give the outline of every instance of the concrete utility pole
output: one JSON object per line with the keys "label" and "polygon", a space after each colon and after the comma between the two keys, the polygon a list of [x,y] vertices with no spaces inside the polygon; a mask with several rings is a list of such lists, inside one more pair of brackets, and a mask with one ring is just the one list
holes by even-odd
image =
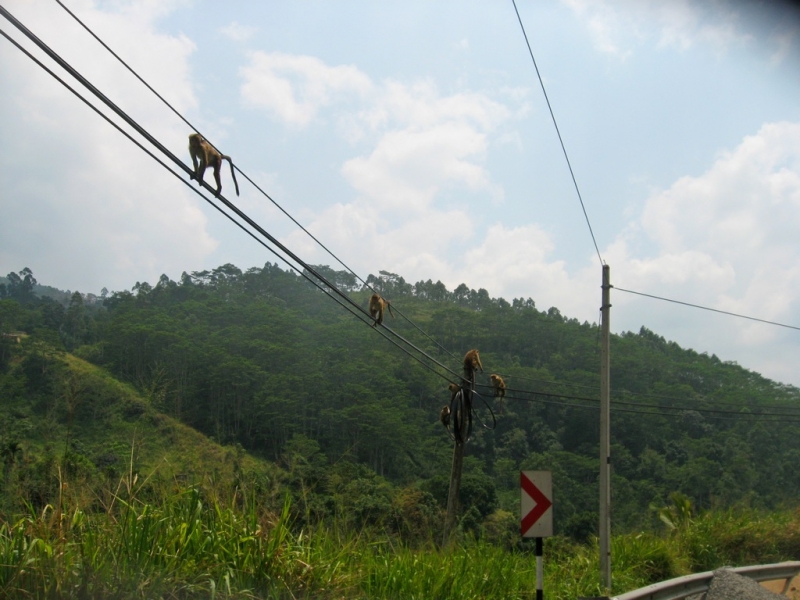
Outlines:
{"label": "concrete utility pole", "polygon": [[611,590],[610,511],[611,502],[610,485],[610,335],[610,269],[608,265],[603,265],[602,272],[601,338],[600,417],[600,479],[599,484],[600,494],[599,543],[599,558],[601,579],[607,589]]}

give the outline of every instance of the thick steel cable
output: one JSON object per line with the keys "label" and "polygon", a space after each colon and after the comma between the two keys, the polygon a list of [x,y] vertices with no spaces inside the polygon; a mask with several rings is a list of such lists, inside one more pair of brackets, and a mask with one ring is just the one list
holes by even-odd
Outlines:
{"label": "thick steel cable", "polygon": [[[4,31],[0,29],[0,34],[8,40],[44,70],[126,137],[138,147],[190,189],[256,241],[285,263],[289,268],[302,273],[299,269],[235,219],[210,200],[197,188],[174,171],[170,167],[112,120],[106,115],[82,96],[66,82],[19,44]],[[306,279],[332,298],[359,319],[360,315],[342,303],[316,281],[304,274]],[[369,324],[368,320],[360,319],[365,323]]]}
{"label": "thick steel cable", "polygon": [[[0,5],[0,13],[59,65],[105,104],[129,125],[172,161],[191,176],[192,172],[185,164],[92,84],[4,8]],[[347,295],[270,234],[234,204],[221,195],[215,196],[218,200],[222,202],[242,219],[251,227],[271,242],[339,296],[367,317],[367,312]],[[412,348],[443,369],[456,376],[453,371],[421,349],[387,327],[386,329]],[[214,191],[209,184],[202,182],[203,186],[209,191]]]}
{"label": "thick steel cable", "polygon": [[[157,97],[177,116],[194,131],[199,133],[198,129],[191,123],[116,53],[89,27],[60,0],[55,0],[65,11],[130,72]],[[375,289],[371,286],[352,269],[301,224],[243,171],[236,165],[232,165],[236,170],[276,207],[297,226],[303,231],[333,258],[367,288],[376,293]],[[452,357],[456,357],[416,324],[400,310],[395,307],[398,313],[402,317],[437,346]],[[219,151],[210,141],[209,143]]]}
{"label": "thick steel cable", "polygon": [[[302,276],[358,319],[364,323],[371,325],[371,319],[363,320],[362,316],[333,295],[322,285],[307,275],[295,265],[290,262],[221,208],[203,195],[201,191],[174,171],[170,167],[97,108],[82,96],[66,82],[3,31],[0,29],[0,34],[8,40],[32,60],[121,133],[194,192],[237,226],[281,260],[291,269],[298,271]],[[382,331],[377,332],[409,356],[434,373],[447,380],[447,378],[388,336]]]}
{"label": "thick steel cable", "polygon": [[[311,278],[296,265],[292,264],[218,206],[211,202],[197,189],[188,181],[182,178],[157,157],[79,94],[62,79],[9,36],[4,31],[0,30],[2,35],[85,103],[175,176],[243,230],[284,262],[292,269],[296,270],[309,281],[366,324],[371,324],[372,320],[365,311],[324,278],[318,274],[305,263],[278,242],[223,197],[216,197],[224,203],[263,235],[275,243],[298,263],[325,283],[325,285],[336,291],[352,305],[359,310],[360,314],[348,307],[316,281]],[[164,148],[151,135],[123,112],[118,109],[114,111],[156,147]],[[446,380],[450,379],[441,373],[386,335],[385,331],[378,331],[381,335],[429,370]],[[443,369],[456,376],[454,372],[434,359],[397,333],[385,328],[398,338],[416,350]],[[92,91],[93,86],[70,67],[65,69],[88,88]],[[187,172],[186,166],[165,149],[161,151],[169,156]],[[0,13],[8,18],[7,13],[4,8],[0,5]],[[51,57],[61,64],[52,54],[48,52]],[[211,191],[210,185],[205,184],[206,188]],[[101,93],[98,98],[104,100]],[[16,25],[12,17],[11,22]],[[109,106],[114,110],[116,106]],[[365,316],[366,320],[360,317]]]}

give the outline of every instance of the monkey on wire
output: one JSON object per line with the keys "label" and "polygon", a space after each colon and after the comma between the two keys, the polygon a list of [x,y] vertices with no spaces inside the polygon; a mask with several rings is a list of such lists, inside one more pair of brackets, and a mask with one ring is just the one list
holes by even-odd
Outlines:
{"label": "monkey on wire", "polygon": [[390,301],[384,299],[376,293],[373,293],[369,301],[369,312],[374,321],[373,326],[381,325],[383,321],[384,312],[387,308],[389,313],[394,319]]}
{"label": "monkey on wire", "polygon": [[503,378],[496,374],[491,374],[490,377],[492,384],[494,387],[494,398],[504,398],[506,390],[506,384]]}
{"label": "monkey on wire", "polygon": [[189,150],[192,160],[194,172],[190,179],[197,179],[199,184],[202,185],[205,170],[209,167],[212,167],[216,184],[216,196],[220,195],[222,187],[221,184],[220,171],[223,160],[227,160],[230,165],[231,173],[235,186],[237,196],[239,196],[239,190],[231,158],[217,151],[203,136],[198,133],[194,133],[189,136]]}

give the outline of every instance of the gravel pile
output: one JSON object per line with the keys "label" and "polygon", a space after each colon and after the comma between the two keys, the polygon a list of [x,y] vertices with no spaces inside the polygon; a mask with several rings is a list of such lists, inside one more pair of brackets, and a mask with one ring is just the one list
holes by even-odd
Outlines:
{"label": "gravel pile", "polygon": [[706,600],[786,600],[786,597],[769,591],[750,578],[739,575],[728,569],[715,570],[713,578],[706,596]]}

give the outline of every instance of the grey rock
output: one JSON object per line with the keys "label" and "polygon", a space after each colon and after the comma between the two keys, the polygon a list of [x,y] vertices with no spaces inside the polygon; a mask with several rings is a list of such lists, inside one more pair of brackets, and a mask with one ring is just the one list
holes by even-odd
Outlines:
{"label": "grey rock", "polygon": [[755,581],[745,576],[741,576],[728,569],[719,569],[714,571],[714,575],[706,595],[706,600],[786,600],[786,597],[769,591],[761,586]]}

